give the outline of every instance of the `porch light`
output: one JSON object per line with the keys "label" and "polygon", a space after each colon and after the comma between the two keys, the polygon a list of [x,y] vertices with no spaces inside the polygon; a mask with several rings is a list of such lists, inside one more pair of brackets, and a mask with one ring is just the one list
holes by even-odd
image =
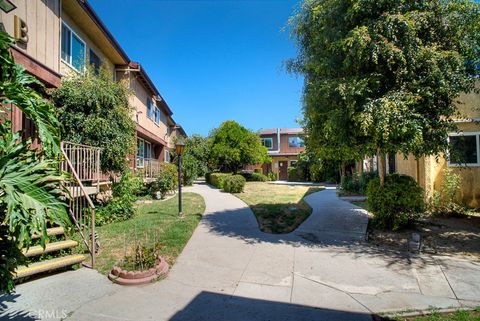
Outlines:
{"label": "porch light", "polygon": [[185,144],[182,142],[177,142],[175,148],[176,146],[176,152],[179,156],[182,155],[185,147]]}

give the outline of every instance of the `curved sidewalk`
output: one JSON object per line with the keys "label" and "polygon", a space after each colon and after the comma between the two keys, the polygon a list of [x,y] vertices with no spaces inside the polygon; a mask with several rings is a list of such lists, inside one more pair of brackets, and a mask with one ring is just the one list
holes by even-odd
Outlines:
{"label": "curved sidewalk", "polygon": [[[166,280],[140,287],[123,287],[112,284],[93,270],[82,269],[25,284],[19,287],[19,303],[9,307],[15,311],[33,311],[40,309],[66,309],[70,320],[276,320],[371,320],[372,313],[410,309],[425,309],[432,305],[441,308],[480,304],[480,267],[478,263],[438,257],[411,257],[396,253],[389,253],[360,241],[366,227],[365,214],[355,206],[337,199],[334,190],[325,190],[308,196],[307,200],[314,209],[312,215],[293,233],[281,235],[266,234],[260,231],[253,213],[245,203],[234,196],[205,185],[197,185],[185,190],[201,194],[205,199],[207,211]],[[85,290],[78,281],[73,288],[68,282],[68,277],[74,278],[79,275],[86,277],[90,276],[97,281]],[[77,300],[72,304],[67,294],[63,300],[58,290],[67,287]],[[43,291],[36,302],[25,303],[35,289]]]}

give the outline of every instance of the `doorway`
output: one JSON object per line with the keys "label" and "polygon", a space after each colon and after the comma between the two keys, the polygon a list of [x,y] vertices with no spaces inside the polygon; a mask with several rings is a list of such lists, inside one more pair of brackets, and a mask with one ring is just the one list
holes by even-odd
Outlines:
{"label": "doorway", "polygon": [[278,162],[279,166],[279,179],[282,180],[287,180],[288,178],[288,161],[280,161]]}

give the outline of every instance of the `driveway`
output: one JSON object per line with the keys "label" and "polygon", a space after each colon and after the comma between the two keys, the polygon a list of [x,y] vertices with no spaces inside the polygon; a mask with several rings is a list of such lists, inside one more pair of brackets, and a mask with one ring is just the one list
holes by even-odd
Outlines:
{"label": "driveway", "polygon": [[20,285],[15,296],[3,297],[3,317],[38,315],[47,311],[67,314],[67,320],[304,320],[371,320],[371,314],[375,313],[428,308],[432,306],[443,308],[480,305],[480,263],[450,257],[428,256],[409,256],[372,247],[364,242],[367,220],[365,211],[336,197],[335,190],[329,189],[309,195],[306,199],[314,210],[311,216],[295,231],[289,234],[275,235],[260,232],[254,215],[245,203],[234,196],[205,185],[197,185],[186,190],[202,195],[206,202],[206,213],[167,278],[154,284],[138,287],[122,287],[112,284],[93,270],[82,269],[61,274]]}

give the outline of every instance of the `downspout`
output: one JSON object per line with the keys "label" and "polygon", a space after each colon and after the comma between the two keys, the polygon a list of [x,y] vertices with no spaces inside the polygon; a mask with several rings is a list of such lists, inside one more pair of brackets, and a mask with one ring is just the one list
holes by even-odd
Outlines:
{"label": "downspout", "polygon": [[280,128],[277,128],[277,149],[271,152],[274,153],[279,153],[280,151]]}

